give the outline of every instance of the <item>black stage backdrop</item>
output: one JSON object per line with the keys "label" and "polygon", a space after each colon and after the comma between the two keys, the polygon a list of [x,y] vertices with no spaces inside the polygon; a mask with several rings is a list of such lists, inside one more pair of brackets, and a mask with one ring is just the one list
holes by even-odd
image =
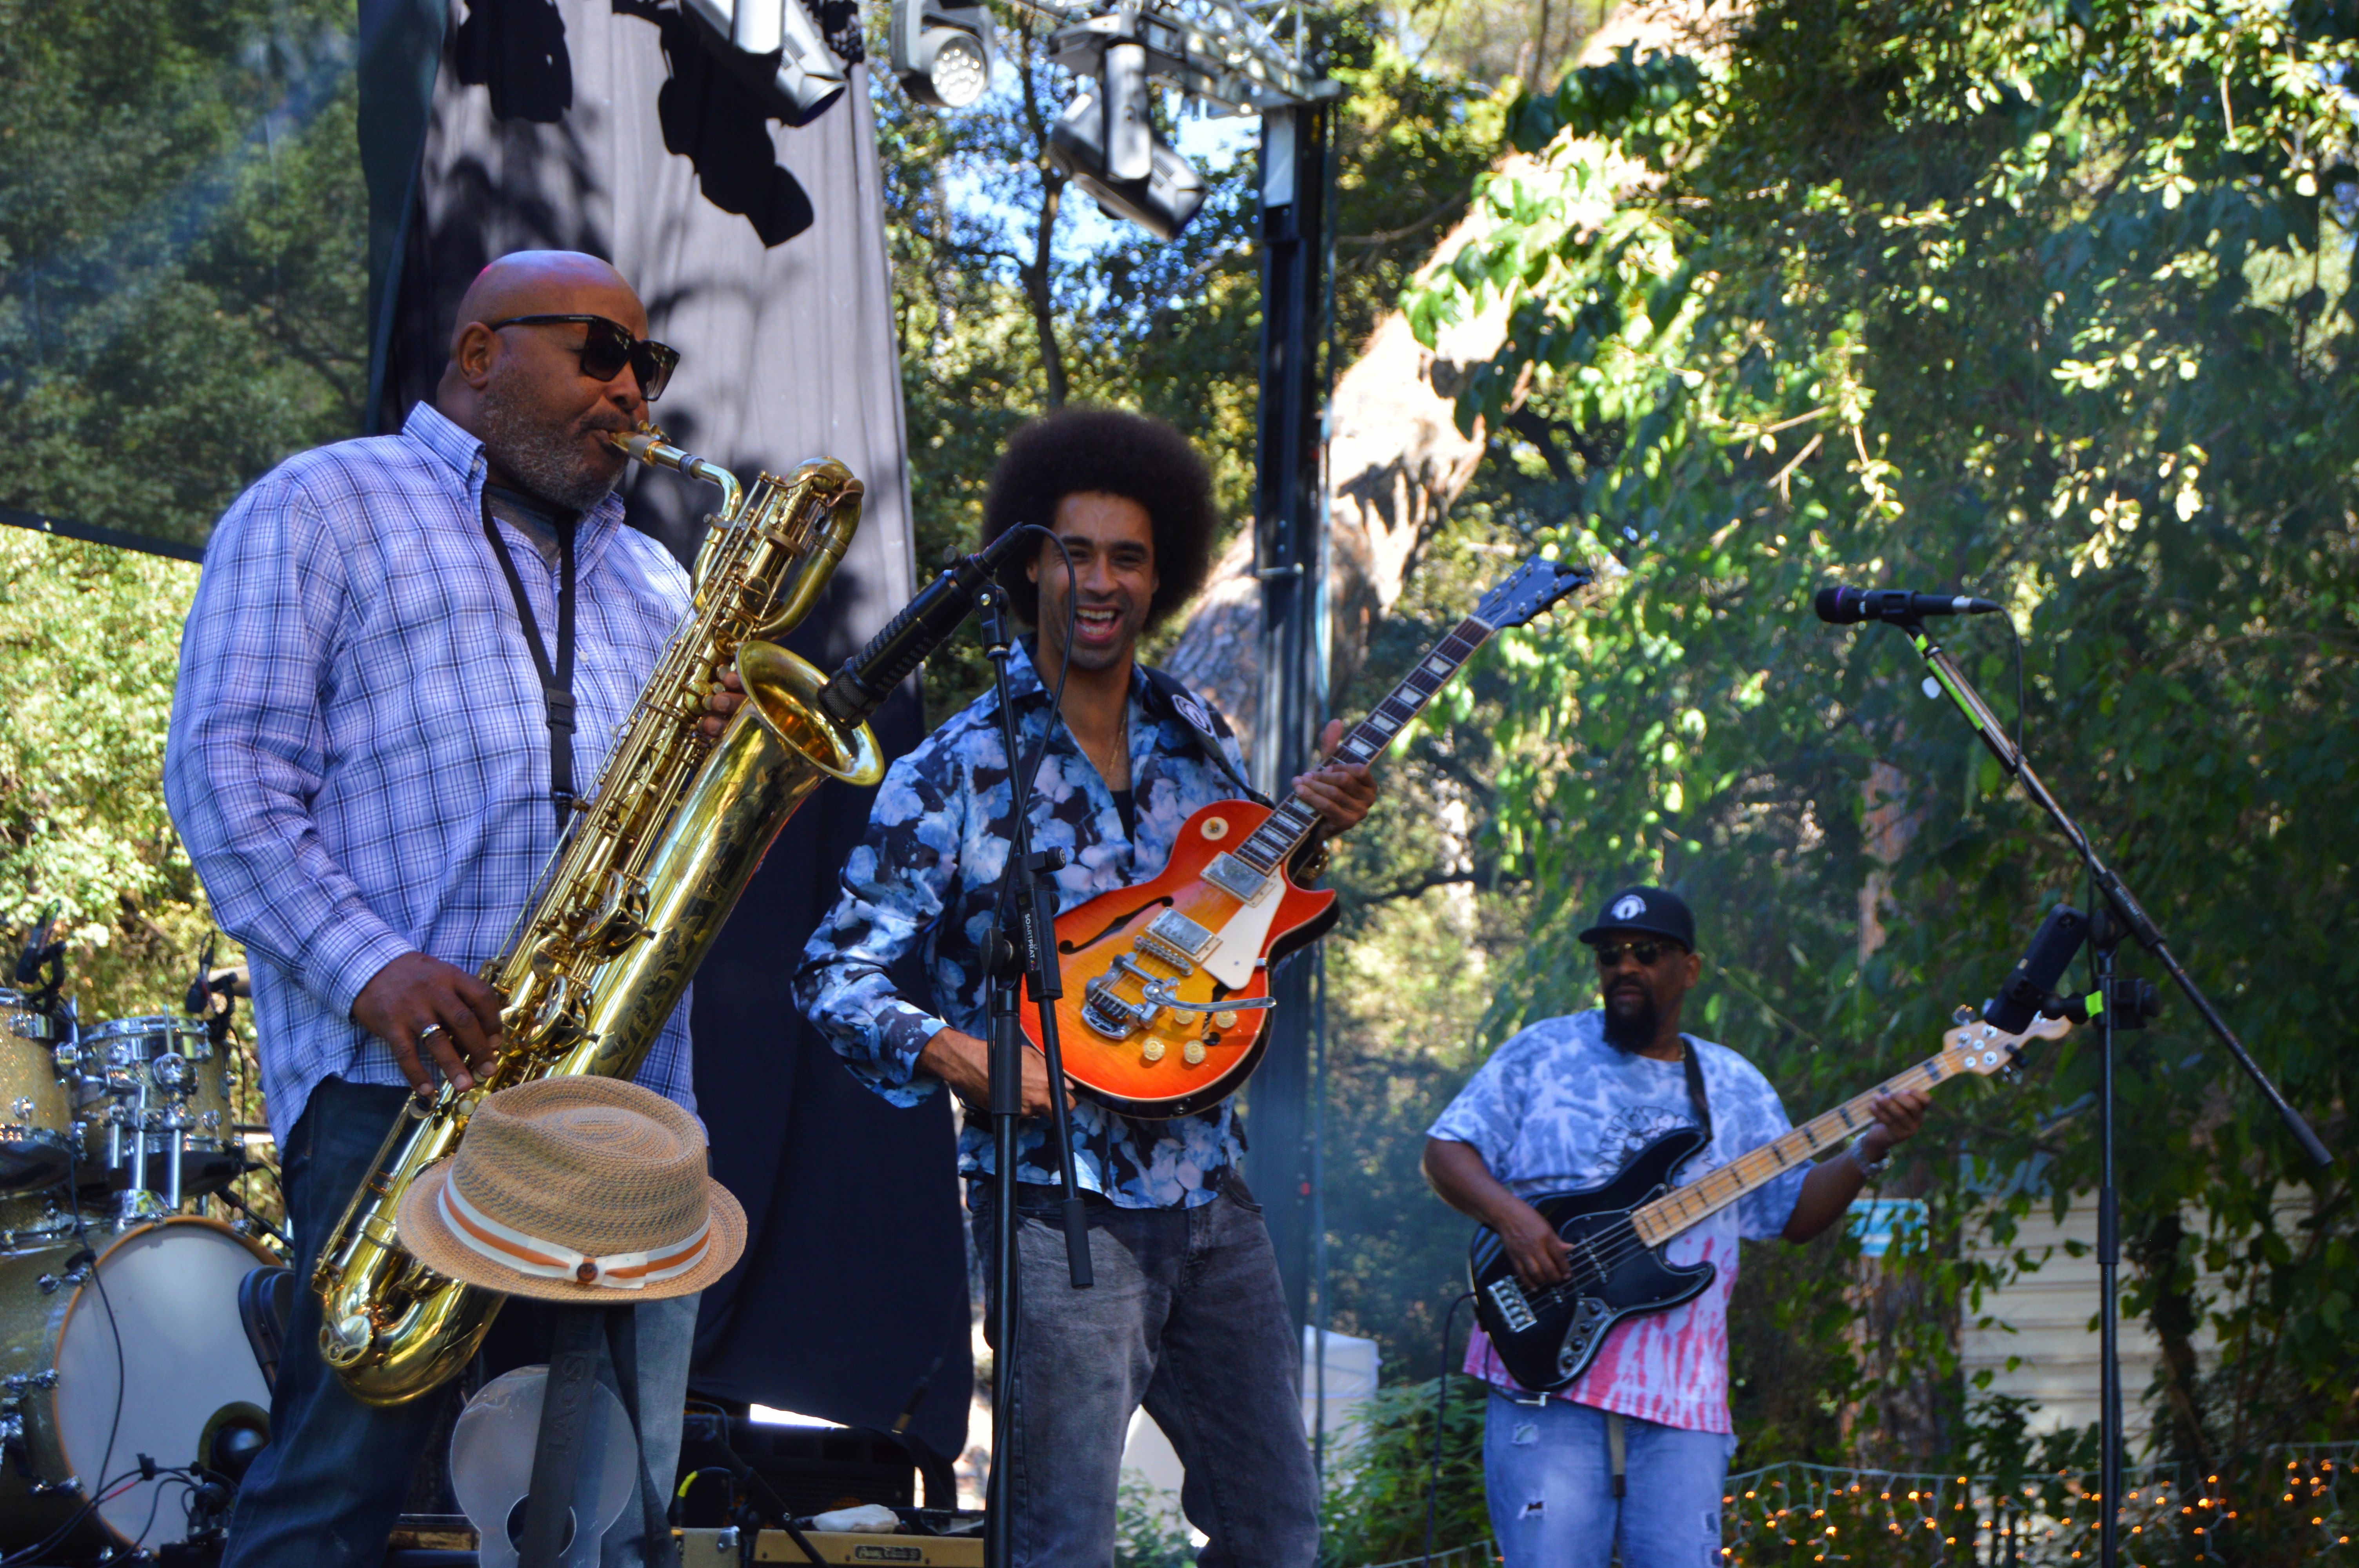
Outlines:
{"label": "black stage backdrop", "polygon": [[[747,479],[822,453],[842,459],[867,484],[865,521],[824,602],[792,641],[799,652],[832,668],[905,602],[913,589],[901,403],[873,125],[861,70],[835,106],[799,130],[727,69],[711,38],[673,4],[608,0],[362,0],[362,143],[372,198],[373,418],[391,429],[440,379],[458,297],[483,264],[517,248],[571,248],[611,258],[646,299],[653,335],[682,351],[682,363],[656,413],[672,438]],[[940,1454],[962,1447],[972,1376],[965,1262],[947,1097],[897,1112],[856,1083],[792,1009],[788,980],[867,813],[870,794],[829,784],[791,820],[697,979],[693,1016],[697,1088],[719,1178],[745,1204],[752,1235],[745,1263],[705,1295],[693,1387],[706,1395],[779,1405],[856,1425],[886,1426],[937,1356],[943,1365],[915,1430]],[[714,492],[667,473],[636,472],[627,485],[631,521],[686,555]],[[889,758],[917,739],[917,704],[905,691],[875,725]]]}

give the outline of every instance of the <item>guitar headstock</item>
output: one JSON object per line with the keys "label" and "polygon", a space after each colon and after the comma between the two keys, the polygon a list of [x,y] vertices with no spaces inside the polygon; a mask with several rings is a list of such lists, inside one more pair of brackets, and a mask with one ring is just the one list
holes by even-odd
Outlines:
{"label": "guitar headstock", "polygon": [[1488,590],[1473,611],[1474,617],[1495,630],[1524,625],[1569,595],[1593,581],[1595,574],[1586,567],[1535,556]]}
{"label": "guitar headstock", "polygon": [[2038,1017],[2024,1033],[2009,1034],[1975,1017],[1959,1024],[1943,1034],[1943,1060],[1951,1069],[1990,1076],[2013,1070],[2020,1063],[2022,1044],[2034,1039],[2050,1040],[2061,1037],[2074,1026],[2069,1019]]}

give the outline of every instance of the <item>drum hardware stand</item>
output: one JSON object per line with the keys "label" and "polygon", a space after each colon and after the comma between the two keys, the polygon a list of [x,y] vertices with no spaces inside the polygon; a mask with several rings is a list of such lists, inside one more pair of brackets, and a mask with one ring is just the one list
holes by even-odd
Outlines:
{"label": "drum hardware stand", "polygon": [[2101,1520],[2099,1568],[2117,1565],[2123,1437],[2117,1344],[2118,1213],[2113,1177],[2114,1111],[2114,1045],[2116,1028],[2141,1026],[2148,998],[2136,989],[2148,982],[2122,980],[2114,972],[2115,949],[2125,937],[2133,937],[2157,959],[2269,1104],[2315,1166],[2330,1169],[2333,1159],[2302,1116],[2291,1106],[2183,967],[2154,920],[2135,898],[2122,876],[2104,862],[2086,833],[2058,802],[1948,653],[1931,639],[1921,620],[1895,621],[1928,667],[1927,696],[1947,695],[2006,771],[2043,811],[2083,864],[2104,903],[2092,910],[2092,936],[2102,1011],[2100,1076],[2101,1175],[2098,1254],[2101,1294]]}
{"label": "drum hardware stand", "polygon": [[1049,1092],[1049,1138],[1058,1149],[1063,1227],[1072,1289],[1088,1289],[1093,1283],[1085,1206],[1078,1189],[1054,1002],[1062,996],[1054,935],[1054,906],[1047,875],[1067,864],[1063,849],[1032,850],[1027,800],[1015,794],[1023,751],[1008,671],[1012,644],[1004,590],[992,582],[975,595],[985,648],[992,664],[1011,794],[1008,862],[988,947],[987,1042],[994,1149],[995,1245],[992,1341],[995,1347],[992,1451],[987,1488],[984,1558],[989,1568],[1007,1568],[1012,1560],[1012,1446],[1018,1343],[1018,1225],[1016,1173],[1026,1043],[1021,1027],[1020,990],[1027,989],[1037,1006]]}
{"label": "drum hardware stand", "polygon": [[[60,906],[53,903],[46,909],[20,951],[13,975],[16,986],[27,989],[26,1000],[35,1011],[60,1022],[74,1007],[72,1000],[66,1001],[61,1011],[60,999],[64,972],[65,941],[51,939]],[[49,972],[45,983],[40,977],[44,968]]]}

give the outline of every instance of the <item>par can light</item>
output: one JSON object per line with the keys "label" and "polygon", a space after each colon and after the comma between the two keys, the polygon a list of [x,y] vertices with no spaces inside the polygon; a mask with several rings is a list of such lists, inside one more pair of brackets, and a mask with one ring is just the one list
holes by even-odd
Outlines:
{"label": "par can light", "polygon": [[939,109],[959,110],[973,104],[989,90],[995,50],[995,27],[986,5],[943,5],[926,0],[894,0],[890,33],[891,65],[905,92],[912,98]]}

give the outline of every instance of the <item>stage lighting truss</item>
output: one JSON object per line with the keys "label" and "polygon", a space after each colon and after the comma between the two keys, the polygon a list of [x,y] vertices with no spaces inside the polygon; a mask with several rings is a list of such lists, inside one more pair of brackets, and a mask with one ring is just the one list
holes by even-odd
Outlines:
{"label": "stage lighting truss", "polygon": [[1196,98],[1219,114],[1261,114],[1336,96],[1338,85],[1319,78],[1277,35],[1285,16],[1299,16],[1298,7],[1274,0],[1159,0],[1114,5],[1064,4],[1057,0],[1012,0],[1016,4],[1058,25],[1047,42],[1049,60],[1079,75],[1103,78],[1107,50],[1135,45],[1141,53],[1145,79]]}

